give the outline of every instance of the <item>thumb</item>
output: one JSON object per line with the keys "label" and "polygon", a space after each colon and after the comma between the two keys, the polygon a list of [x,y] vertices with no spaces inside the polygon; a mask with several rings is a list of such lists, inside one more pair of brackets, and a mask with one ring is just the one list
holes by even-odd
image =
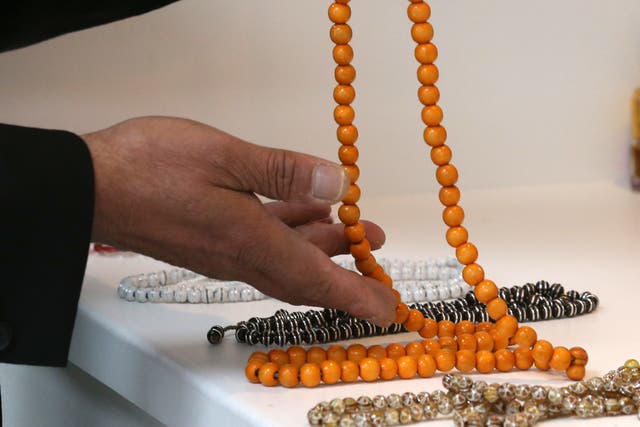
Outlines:
{"label": "thumb", "polygon": [[233,168],[226,169],[233,174],[232,190],[249,191],[277,200],[287,201],[336,203],[346,195],[350,186],[350,179],[346,170],[338,164],[316,157],[292,151],[264,147],[249,143],[235,144],[236,156]]}

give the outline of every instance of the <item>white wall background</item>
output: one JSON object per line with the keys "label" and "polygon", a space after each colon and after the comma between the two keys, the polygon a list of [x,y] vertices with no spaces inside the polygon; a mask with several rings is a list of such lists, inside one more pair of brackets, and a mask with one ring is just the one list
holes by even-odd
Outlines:
{"label": "white wall background", "polygon": [[[338,156],[332,117],[333,66],[326,11],[330,1],[269,0],[261,1],[186,0],[147,15],[62,37],[35,46],[0,55],[0,122],[69,129],[80,133],[101,128],[132,116],[152,114],[178,115],[204,121],[253,142],[308,152],[335,160]],[[454,156],[464,189],[604,179],[625,182],[628,173],[629,101],[633,87],[640,86],[640,2],[636,0],[535,0],[432,0],[432,22],[435,27],[439,56],[441,100]],[[434,191],[433,168],[422,140],[414,60],[405,0],[352,0],[356,78],[356,123],[360,128],[361,184],[366,195]]]}

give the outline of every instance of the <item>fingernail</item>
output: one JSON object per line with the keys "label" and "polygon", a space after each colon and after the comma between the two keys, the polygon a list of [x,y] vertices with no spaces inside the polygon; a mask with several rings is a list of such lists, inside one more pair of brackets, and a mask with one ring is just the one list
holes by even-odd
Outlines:
{"label": "fingernail", "polygon": [[345,169],[337,165],[320,163],[313,169],[311,194],[314,198],[331,203],[335,203],[341,200],[346,194],[349,189],[350,183],[349,177]]}

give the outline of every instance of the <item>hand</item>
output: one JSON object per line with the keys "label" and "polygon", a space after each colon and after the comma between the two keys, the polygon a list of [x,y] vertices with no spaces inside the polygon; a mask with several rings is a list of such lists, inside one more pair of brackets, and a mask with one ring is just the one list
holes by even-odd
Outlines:
{"label": "hand", "polygon": [[[92,239],[125,249],[132,250],[215,278],[240,280],[251,284],[266,294],[291,303],[336,308],[385,326],[394,320],[395,297],[387,287],[377,281],[340,268],[328,257],[348,252],[348,244],[343,234],[343,225],[330,222],[330,204],[339,201],[346,193],[350,182],[343,168],[325,160],[295,152],[266,148],[243,141],[201,123],[177,118],[148,117],[129,120],[104,130],[83,135],[92,155],[95,173],[95,207]],[[366,233],[374,249],[384,244],[384,234],[378,226],[365,221]],[[256,193],[277,201],[262,204]]]}

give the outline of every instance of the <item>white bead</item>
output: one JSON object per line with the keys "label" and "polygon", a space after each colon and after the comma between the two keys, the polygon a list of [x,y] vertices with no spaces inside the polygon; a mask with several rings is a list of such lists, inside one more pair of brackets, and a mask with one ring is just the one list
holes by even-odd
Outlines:
{"label": "white bead", "polygon": [[148,281],[146,275],[142,275],[137,277],[134,286],[138,288],[143,288],[148,286]]}
{"label": "white bead", "polygon": [[456,282],[452,282],[449,287],[450,293],[450,297],[453,299],[458,298],[463,295],[462,294],[462,287]]}
{"label": "white bead", "polygon": [[160,295],[161,301],[167,303],[174,302],[174,289],[170,288],[164,288],[160,290]]}
{"label": "white bead", "polygon": [[398,265],[392,265],[389,269],[389,273],[388,273],[394,281],[401,280],[402,275],[402,271]]}
{"label": "white bead", "polygon": [[429,280],[437,280],[438,276],[439,269],[437,266],[433,265],[429,265],[427,268],[427,275],[426,279]]}
{"label": "white bead", "polygon": [[411,292],[406,288],[401,289],[403,290],[398,290],[398,291],[400,294],[401,301],[406,302],[411,302]]}
{"label": "white bead", "polygon": [[156,288],[151,288],[147,293],[147,297],[150,302],[159,302],[160,300],[160,293],[158,289]]}
{"label": "white bead", "polygon": [[159,279],[157,273],[153,272],[148,275],[148,286],[150,287],[154,287],[158,286],[159,282]]}
{"label": "white bead", "polygon": [[438,288],[438,291],[439,299],[442,300],[450,299],[451,296],[449,287],[440,285]]}
{"label": "white bead", "polygon": [[241,300],[245,302],[251,301],[253,298],[253,290],[249,287],[243,287],[241,291]]}
{"label": "white bead", "polygon": [[167,284],[169,284],[169,285],[178,283],[181,277],[181,273],[180,269],[173,269],[169,271],[168,275]]}
{"label": "white bead", "polygon": [[414,289],[413,294],[413,298],[415,302],[423,301],[425,300],[426,294],[425,289],[421,286],[416,286]]}
{"label": "white bead", "polygon": [[438,291],[436,287],[432,285],[430,285],[425,288],[426,293],[426,297],[428,301],[436,301],[440,298],[439,297]]}
{"label": "white bead", "polygon": [[401,273],[402,280],[410,280],[414,278],[414,272],[413,265],[410,263],[406,263],[402,266]]}
{"label": "white bead", "polygon": [[200,303],[202,299],[200,290],[196,288],[188,288],[187,291],[187,301],[190,303]]}
{"label": "white bead", "polygon": [[147,293],[146,289],[137,289],[135,292],[135,298],[137,302],[143,303],[147,302]]}
{"label": "white bead", "polygon": [[254,294],[254,300],[261,300],[266,298],[266,295],[264,294],[260,291],[256,289],[255,288],[253,292]]}
{"label": "white bead", "polygon": [[183,303],[187,301],[187,291],[184,287],[180,286],[174,292],[174,298],[175,302],[179,303]]}
{"label": "white bead", "polygon": [[449,279],[450,275],[450,269],[446,267],[443,267],[439,270],[437,279],[445,281],[445,280]]}
{"label": "white bead", "polygon": [[240,293],[238,289],[234,287],[231,287],[227,292],[227,300],[230,302],[237,302],[240,298]]}
{"label": "white bead", "polygon": [[135,301],[135,292],[136,288],[132,288],[134,287],[130,288],[127,288],[125,292],[125,299],[128,301]]}
{"label": "white bead", "polygon": [[446,265],[450,267],[460,267],[460,264],[456,258],[457,257],[452,256],[448,256],[446,260]]}
{"label": "white bead", "polygon": [[121,282],[118,287],[117,289],[117,293],[120,298],[123,299],[124,299],[126,295],[126,291],[127,287]]}

